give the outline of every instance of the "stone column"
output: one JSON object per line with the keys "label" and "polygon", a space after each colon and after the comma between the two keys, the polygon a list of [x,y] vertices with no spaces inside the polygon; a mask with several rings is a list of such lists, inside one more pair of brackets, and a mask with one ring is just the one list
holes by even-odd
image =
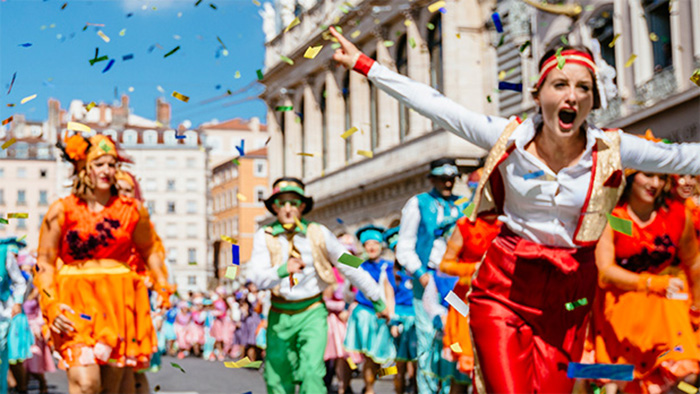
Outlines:
{"label": "stone column", "polygon": [[304,179],[307,180],[320,176],[322,168],[322,142],[321,138],[322,126],[322,119],[318,100],[321,98],[323,87],[322,81],[313,86],[305,85],[303,89],[304,103],[304,117],[303,121],[305,145],[305,153],[313,153],[314,157],[303,156],[302,159],[305,163],[305,170]]}
{"label": "stone column", "polygon": [[[631,67],[634,68],[634,84],[639,85],[643,84],[650,80],[653,76],[654,70],[654,65],[653,50],[649,36],[649,31],[647,23],[644,17],[644,10],[639,2],[635,0],[629,0],[631,26],[632,52],[638,56]],[[621,65],[623,68],[630,56],[622,60]]]}
{"label": "stone column", "polygon": [[628,112],[628,106],[635,96],[634,76],[633,69],[624,67],[625,63],[629,58],[632,53],[632,46],[630,13],[628,0],[614,0],[613,24],[615,36],[620,35],[616,42],[614,47],[617,78],[617,83],[619,95],[627,105],[623,105],[621,109],[621,116],[626,116]]}
{"label": "stone column", "polygon": [[[674,71],[678,87],[678,91],[683,91],[694,86],[689,77],[692,73],[694,69],[693,46],[693,25],[691,0],[675,0],[670,3],[670,24],[672,48],[672,52]],[[696,20],[695,23],[700,23],[700,20]],[[697,4],[699,0],[693,0]],[[696,13],[696,18],[700,14]]]}
{"label": "stone column", "polygon": [[[419,25],[419,18],[413,18],[412,22],[407,28],[407,38],[408,42],[407,55],[408,64],[407,65],[409,78],[428,85],[430,84],[430,56],[426,39],[421,34],[421,30],[426,30],[424,22]],[[430,120],[424,117],[413,110],[409,110],[409,124],[410,133],[406,138],[411,139],[429,132],[432,128]],[[411,42],[414,42],[415,46],[411,47]]]}
{"label": "stone column", "polygon": [[[326,88],[326,111],[327,129],[328,133],[327,138],[327,165],[325,173],[341,168],[345,165],[345,141],[340,136],[345,130],[345,105],[341,88],[333,72],[327,70],[324,76]],[[341,78],[344,74],[340,74]]]}
{"label": "stone column", "polygon": [[[371,139],[370,108],[370,92],[368,79],[356,72],[350,72],[350,86],[351,116],[353,125],[360,130],[351,136],[353,145],[353,150],[350,162],[354,162],[364,157],[356,155],[357,150],[371,150]],[[365,46],[362,52],[370,53]]]}
{"label": "stone column", "polygon": [[301,93],[299,91],[296,95],[293,102],[291,98],[287,97],[282,105],[287,106],[293,106],[294,110],[284,112],[285,120],[285,143],[286,175],[301,178],[301,157],[296,153],[301,152],[301,139],[302,133],[301,128],[301,124],[296,122],[297,115],[295,113],[299,108],[301,101]]}

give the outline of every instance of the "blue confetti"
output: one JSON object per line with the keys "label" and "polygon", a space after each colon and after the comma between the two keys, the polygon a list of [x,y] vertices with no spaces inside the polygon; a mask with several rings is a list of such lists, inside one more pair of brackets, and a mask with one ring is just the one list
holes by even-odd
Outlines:
{"label": "blue confetti", "polygon": [[30,47],[34,44],[30,43],[22,43],[24,44],[20,44],[17,46],[26,47],[24,48],[29,47]]}
{"label": "blue confetti", "polygon": [[234,265],[240,265],[240,253],[239,245],[235,244],[232,244],[232,261]]}
{"label": "blue confetti", "polygon": [[439,10],[439,12],[443,13],[441,14],[446,14],[446,9],[443,7],[442,6]]}
{"label": "blue confetti", "polygon": [[544,175],[545,174],[544,170],[540,170],[535,172],[534,172],[523,175],[523,179],[526,180],[534,179]]}
{"label": "blue confetti", "polygon": [[132,54],[126,54],[128,55],[123,55],[122,58],[123,61],[130,60],[134,58],[134,55]]}
{"label": "blue confetti", "polygon": [[491,17],[494,23],[496,29],[498,33],[502,33],[504,32],[502,24],[499,13],[498,12],[494,12]]}
{"label": "blue confetti", "polygon": [[129,13],[125,16],[128,18],[132,17],[134,14],[135,13]]}
{"label": "blue confetti", "polygon": [[522,92],[523,88],[523,87],[522,83],[513,83],[502,81],[498,83],[498,89],[501,90],[510,90],[518,92]]}
{"label": "blue confetti", "polygon": [[111,69],[111,68],[115,62],[115,60],[113,59],[111,59],[106,66],[102,71],[102,73],[106,73],[107,71]]}
{"label": "blue confetti", "polygon": [[344,224],[344,221],[340,218],[336,218],[336,221],[340,224]]}
{"label": "blue confetti", "polygon": [[155,48],[155,45],[151,45],[148,49],[148,51],[147,49],[148,53],[152,53]]}
{"label": "blue confetti", "polygon": [[84,314],[80,314],[80,316],[81,318],[86,320],[91,321],[91,316]]}
{"label": "blue confetti", "polygon": [[567,376],[569,378],[594,379],[605,379],[625,381],[633,381],[633,376],[634,366],[626,364],[586,364],[570,362],[568,365]]}
{"label": "blue confetti", "polygon": [[245,156],[244,144],[245,140],[243,139],[241,139],[241,141],[240,146],[237,146],[235,147],[241,157]]}
{"label": "blue confetti", "polygon": [[187,136],[183,135],[178,135],[176,134],[175,138],[178,139],[183,139]]}

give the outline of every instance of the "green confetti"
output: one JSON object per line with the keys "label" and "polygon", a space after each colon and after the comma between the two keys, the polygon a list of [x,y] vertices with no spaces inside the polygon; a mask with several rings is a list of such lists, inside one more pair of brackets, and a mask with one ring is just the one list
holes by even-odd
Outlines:
{"label": "green confetti", "polygon": [[9,224],[8,220],[4,219],[5,218],[0,218],[0,223],[5,224]]}
{"label": "green confetti", "polygon": [[27,234],[23,235],[16,240],[19,242],[20,242],[24,241],[27,235],[25,235]]}
{"label": "green confetti", "polygon": [[416,47],[416,43],[414,38],[412,37],[410,38],[409,39],[409,44],[411,48],[415,48]]}
{"label": "green confetti", "polygon": [[608,213],[606,214],[611,228],[615,231],[619,232],[628,236],[632,236],[632,221],[620,218]]}
{"label": "green confetti", "polygon": [[360,258],[347,253],[342,254],[338,260],[338,262],[339,262],[357,269],[363,262],[363,259]]}
{"label": "green confetti", "polygon": [[341,47],[341,44],[339,43],[333,43],[331,46],[332,49],[337,49]]}
{"label": "green confetti", "polygon": [[525,51],[525,49],[526,49],[531,45],[531,41],[528,40],[520,46],[519,51],[521,53]]}
{"label": "green confetti", "polygon": [[569,45],[569,43],[567,37],[564,35],[563,34],[560,38],[561,42],[565,45]]}
{"label": "green confetti", "polygon": [[432,31],[433,30],[435,29],[435,25],[431,23],[429,23],[426,25],[428,29]]}
{"label": "green confetti", "polygon": [[473,203],[470,203],[462,212],[466,217],[470,217],[472,214],[474,210],[475,206]]}
{"label": "green confetti", "polygon": [[563,47],[562,49],[561,47],[557,49],[556,54],[557,64],[557,68],[561,70],[564,67],[566,60],[561,54]]}
{"label": "green confetti", "polygon": [[338,33],[343,34],[343,32],[342,27],[338,26],[334,26],[334,27]]}
{"label": "green confetti", "polygon": [[211,3],[209,5],[212,9],[216,10],[217,8],[217,6]]}
{"label": "green confetti", "polygon": [[240,163],[238,159],[236,158],[237,159],[233,159],[232,161],[235,165],[240,166]]}
{"label": "green confetti", "polygon": [[601,388],[594,383],[591,382],[590,385],[591,390],[593,394],[600,394],[601,390]]}
{"label": "green confetti", "polygon": [[285,62],[289,64],[290,65],[294,65],[294,61],[288,57],[283,55],[280,55],[280,59]]}
{"label": "green confetti", "polygon": [[98,62],[104,61],[109,59],[107,55],[97,58],[90,59],[89,62],[91,66]]}
{"label": "green confetti", "polygon": [[176,47],[164,55],[163,57],[166,58],[178,51],[180,48],[180,46],[178,46]]}
{"label": "green confetti", "polygon": [[263,75],[262,70],[258,69],[257,71],[256,69],[256,72],[258,80],[263,80]]}
{"label": "green confetti", "polygon": [[490,103],[492,102],[491,96],[489,95],[487,95],[487,102]]}
{"label": "green confetti", "polygon": [[243,366],[243,368],[247,368],[256,369],[260,367],[262,363],[262,361],[255,361]]}
{"label": "green confetti", "polygon": [[277,106],[275,109],[275,111],[280,112],[284,112],[291,111],[293,110],[293,106]]}
{"label": "green confetti", "polygon": [[499,42],[497,45],[497,47],[501,47],[504,43],[504,40],[505,34],[501,34]]}
{"label": "green confetti", "polygon": [[384,44],[385,47],[391,47],[395,44],[394,41],[389,40],[385,40],[383,44]]}
{"label": "green confetti", "polygon": [[112,149],[103,139],[99,144],[100,149],[101,149],[106,153],[108,153]]}
{"label": "green confetti", "polygon": [[567,311],[571,311],[576,308],[582,306],[589,304],[587,298],[583,298],[573,302],[569,302],[565,304],[565,308]]}
{"label": "green confetti", "polygon": [[185,371],[179,364],[172,362],[171,361],[171,366],[178,369],[182,372],[185,373]]}

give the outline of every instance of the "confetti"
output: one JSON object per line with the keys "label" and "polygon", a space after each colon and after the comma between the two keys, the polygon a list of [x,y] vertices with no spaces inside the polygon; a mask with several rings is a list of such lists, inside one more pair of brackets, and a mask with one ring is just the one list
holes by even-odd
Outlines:
{"label": "confetti", "polygon": [[257,0],[252,0],[253,4],[259,7],[260,5],[261,7],[261,3]]}
{"label": "confetti", "polygon": [[395,45],[394,41],[389,40],[385,40],[383,43],[384,46],[387,47],[391,47]]}
{"label": "confetti", "polygon": [[280,59],[285,62],[289,64],[290,65],[294,65],[294,61],[288,57],[283,55],[280,55]]}
{"label": "confetti", "polygon": [[445,7],[446,4],[445,1],[440,0],[440,1],[435,2],[428,6],[428,11],[432,13],[436,12],[437,11],[441,8]]}
{"label": "confetti", "polygon": [[247,356],[242,359],[236,362],[232,361],[224,363],[225,367],[230,368],[241,368],[246,367],[254,363]]}
{"label": "confetti", "polygon": [[100,30],[98,30],[97,33],[97,35],[101,37],[106,43],[108,43],[110,42],[110,38],[103,32]]}
{"label": "confetti", "polygon": [[126,30],[127,29],[122,29],[119,33],[120,36],[125,36]]}
{"label": "confetti", "polygon": [[323,45],[319,45],[321,46],[312,47],[308,47],[304,54],[304,58],[313,59],[318,55],[323,47]]}
{"label": "confetti", "polygon": [[350,36],[354,39],[360,36],[361,32],[360,30],[357,30],[353,32]]}
{"label": "confetti", "polygon": [[349,129],[342,134],[341,133],[341,138],[346,139],[356,132],[358,131],[357,127],[353,127]]}
{"label": "confetti", "polygon": [[240,146],[235,146],[236,149],[241,157],[245,156],[245,141],[246,140],[242,139],[241,140]]}
{"label": "confetti", "polygon": [[463,351],[459,343],[458,342],[454,342],[450,347],[451,350],[456,353],[462,353]]}
{"label": "confetti", "polygon": [[677,387],[680,390],[686,393],[690,394],[694,394],[698,392],[698,388],[697,388],[690,384],[683,381],[680,381]]}
{"label": "confetti", "polygon": [[583,298],[573,302],[569,302],[565,304],[565,308],[567,311],[571,311],[578,307],[588,305],[588,301],[587,298]]}
{"label": "confetti", "polygon": [[607,216],[610,226],[613,230],[629,236],[633,235],[632,234],[632,221],[620,218],[608,213]]}
{"label": "confetti", "polygon": [[301,23],[299,18],[297,17],[285,28],[284,33],[288,32],[289,30],[295,26],[300,24]]}
{"label": "confetti", "polygon": [[203,1],[201,0],[197,0],[195,4],[195,6],[197,6]]}
{"label": "confetti", "polygon": [[67,5],[67,3],[64,3],[61,8],[61,10],[65,9]]}
{"label": "confetti", "polygon": [[492,99],[490,95],[486,95],[488,96],[486,98],[488,103],[491,103],[492,101]]}
{"label": "confetti", "polygon": [[216,37],[218,41],[222,46],[225,50],[226,48],[226,46],[220,38],[218,35],[217,37]]}
{"label": "confetti", "polygon": [[381,368],[379,372],[379,377],[387,376],[392,375],[396,375],[397,373],[397,367],[395,366],[391,366],[386,368]]}
{"label": "confetti", "polygon": [[659,38],[657,34],[652,32],[653,33],[650,33],[649,37],[651,41],[656,42],[660,39]]}
{"label": "confetti", "polygon": [[463,197],[462,197],[455,201],[455,205],[461,205],[468,202],[470,199],[470,197],[465,197],[467,196]]}
{"label": "confetti", "polygon": [[87,103],[86,110],[88,112],[97,105],[96,104],[94,101],[93,101],[88,104]]}
{"label": "confetti", "polygon": [[248,199],[245,197],[246,196],[240,193],[237,193],[237,198],[242,201],[246,201]]}
{"label": "confetti", "polygon": [[462,212],[465,216],[470,217],[474,209],[474,204],[472,203],[470,203]]}
{"label": "confetti", "polygon": [[234,239],[226,235],[221,235],[221,239],[224,241],[234,244],[237,244],[237,241]]}
{"label": "confetti", "polygon": [[154,392],[159,392],[161,388],[160,385],[156,385],[154,388]]}
{"label": "confetti", "polygon": [[364,261],[360,258],[355,256],[347,253],[343,253],[338,260],[338,262],[345,264],[354,268],[358,268],[363,262]]}
{"label": "confetti", "polygon": [[24,43],[22,44],[18,44],[18,46],[25,47],[25,48],[28,47],[30,47],[34,44],[30,43]]}
{"label": "confetti", "polygon": [[211,3],[209,5],[212,9],[217,10],[217,6]]}
{"label": "confetti", "polygon": [[[469,311],[467,304],[458,296],[451,290],[445,298],[445,301],[458,311],[462,316],[466,317]],[[474,204],[469,204],[472,205]]]}
{"label": "confetti", "polygon": [[111,68],[115,62],[115,60],[113,59],[111,59],[104,69],[103,68],[102,73],[104,73],[111,69]]}
{"label": "confetti", "polygon": [[351,357],[348,357],[346,360],[351,370],[355,370],[357,369],[357,365],[354,362]]}
{"label": "confetti", "polygon": [[103,139],[99,144],[100,149],[107,153],[112,149]]}
{"label": "confetti", "polygon": [[130,60],[134,58],[134,55],[132,54],[126,54],[128,55],[123,55],[122,58],[123,61]]}
{"label": "confetti", "polygon": [[509,90],[518,92],[522,92],[523,88],[523,87],[522,83],[514,83],[502,81],[498,83],[498,89],[501,90]]}
{"label": "confetti", "polygon": [[569,45],[569,42],[566,36],[564,35],[563,34],[560,38],[561,42],[565,45]]}
{"label": "confetti", "polygon": [[82,124],[78,122],[68,122],[66,129],[69,130],[79,131],[83,132],[88,133],[92,130],[89,126]]}
{"label": "confetti", "polygon": [[531,45],[531,41],[528,40],[519,47],[519,51],[520,53],[524,52],[526,48],[527,48]]}
{"label": "confetti", "polygon": [[676,293],[666,292],[668,293],[666,295],[667,299],[676,300],[687,301],[689,298],[689,294],[687,293]]}
{"label": "confetti", "polygon": [[584,364],[572,362],[569,362],[568,366],[567,375],[568,378],[597,379],[605,379],[627,381],[631,381],[633,378],[633,374],[634,366],[626,364]]}
{"label": "confetti", "polygon": [[293,109],[293,107],[291,106],[277,106],[275,109],[275,111],[280,112],[285,112],[292,111]]}
{"label": "confetti", "polygon": [[296,217],[294,217],[295,223],[297,227],[298,228],[303,232],[307,231],[306,230],[306,229],[302,222]]}
{"label": "confetti", "polygon": [[416,43],[414,38],[412,37],[410,38],[409,39],[409,44],[412,49],[416,47]]}
{"label": "confetti", "polygon": [[12,145],[16,142],[16,140],[13,136],[11,139],[3,143],[1,147],[3,150],[6,149]]}
{"label": "confetti", "polygon": [[314,157],[314,153],[298,152],[297,155],[301,156],[310,157]]}
{"label": "confetti", "polygon": [[8,213],[7,218],[10,219],[24,219],[28,218],[28,213]]}
{"label": "confetti", "polygon": [[258,69],[257,71],[256,69],[256,72],[258,80],[263,80],[263,75],[262,70]]}
{"label": "confetti", "polygon": [[557,49],[556,54],[557,64],[557,68],[561,70],[564,67],[566,60],[561,54],[563,47],[562,49],[561,47]]}
{"label": "confetti", "polygon": [[614,47],[616,42],[621,35],[619,32],[617,35],[616,33],[612,41],[608,44],[609,48],[613,48]]}
{"label": "confetti", "polygon": [[696,69],[693,73],[690,78],[690,80],[698,86],[700,87],[700,69]]}
{"label": "confetti", "polygon": [[34,95],[28,96],[24,98],[20,101],[21,104],[25,104],[25,103],[30,101],[36,98],[37,96],[37,94],[32,94]]}
{"label": "confetti", "polygon": [[91,316],[84,314],[80,314],[80,317],[85,320],[91,321]]}
{"label": "confetti", "polygon": [[20,242],[24,241],[27,235],[25,235],[27,234],[23,235],[16,240],[19,242]]}
{"label": "confetti", "polygon": [[180,48],[180,46],[176,46],[176,47],[164,55],[163,57],[166,58],[178,51]]}
{"label": "confetti", "polygon": [[186,137],[186,135],[180,135],[176,134],[175,138],[178,139],[185,139]]}
{"label": "confetti", "polygon": [[182,373],[185,373],[185,371],[179,364],[172,362],[170,363],[172,367],[179,369]]}
{"label": "confetti", "polygon": [[189,97],[177,92],[178,91],[173,91],[172,96],[183,102],[187,102],[189,101]]}
{"label": "confetti", "polygon": [[104,56],[97,58],[97,57],[90,60],[89,61],[91,65],[91,66],[98,62],[104,61],[109,59],[109,57],[105,55],[106,56]]}
{"label": "confetti", "polygon": [[494,23],[494,25],[498,33],[502,33],[504,32],[502,24],[499,13],[498,12],[494,12],[491,16]]}
{"label": "confetti", "polygon": [[0,219],[0,223],[3,224],[9,224],[8,220],[1,218]]}
{"label": "confetti", "polygon": [[637,57],[637,55],[636,54],[632,54],[626,62],[624,66],[626,68],[630,67],[635,61]]}
{"label": "confetti", "polygon": [[539,171],[528,173],[523,175],[523,179],[525,180],[529,180],[541,177],[541,176],[545,175],[545,171],[543,170],[539,170]]}
{"label": "confetti", "polygon": [[373,158],[373,153],[372,151],[362,150],[357,150],[357,154],[363,156],[364,156],[368,158]]}
{"label": "confetti", "polygon": [[11,116],[7,118],[2,121],[2,124],[3,126],[8,124],[9,123],[13,120],[13,116]]}
{"label": "confetti", "polygon": [[227,267],[225,275],[225,277],[230,279],[233,280],[236,278],[237,270],[238,272],[238,267],[236,266],[229,266],[231,267]]}
{"label": "confetti", "polygon": [[17,74],[17,72],[14,72],[9,88],[7,92],[7,95],[9,95],[11,91],[15,81]]}

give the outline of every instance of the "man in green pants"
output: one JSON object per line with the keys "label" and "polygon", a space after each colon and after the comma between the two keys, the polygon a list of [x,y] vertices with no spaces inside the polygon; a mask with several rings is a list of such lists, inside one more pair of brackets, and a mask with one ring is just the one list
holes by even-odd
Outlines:
{"label": "man in green pants", "polygon": [[312,198],[305,195],[304,184],[297,178],[280,178],[274,182],[272,195],[265,201],[266,208],[277,217],[277,221],[257,231],[254,238],[254,247],[247,271],[250,279],[261,289],[272,289],[271,307],[268,320],[265,377],[268,393],[293,394],[296,390],[296,385],[300,385],[300,393],[318,394],[327,392],[323,380],[326,371],[323,358],[327,340],[327,313],[321,294],[326,287],[337,282],[332,264],[373,302],[375,310],[379,316],[389,318],[389,313],[381,298],[382,290],[367,272],[338,262],[339,257],[348,252],[325,226],[302,219],[303,215],[311,211],[313,204]]}

